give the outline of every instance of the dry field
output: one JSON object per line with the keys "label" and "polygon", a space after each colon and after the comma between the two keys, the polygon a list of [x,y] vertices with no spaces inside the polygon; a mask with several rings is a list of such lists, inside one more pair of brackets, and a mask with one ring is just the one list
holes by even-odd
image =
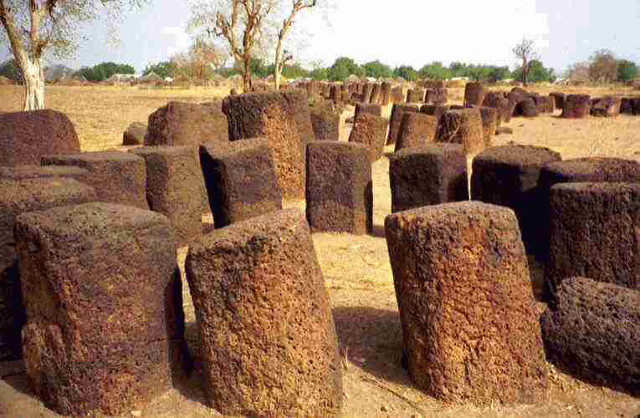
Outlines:
{"label": "dry field", "polygon": [[[549,364],[550,382],[545,401],[535,405],[493,405],[482,407],[443,404],[415,389],[400,365],[401,331],[383,228],[384,218],[391,210],[387,157],[383,157],[373,165],[375,233],[364,237],[344,234],[314,234],[315,246],[331,299],[344,365],[345,416],[352,417],[428,417],[542,417],[637,417],[640,413],[640,400],[609,388],[595,387],[572,378]],[[75,124],[84,150],[96,150],[120,146],[125,127],[132,121],[146,122],[148,114],[169,100],[206,101],[225,95],[225,91],[201,90],[143,90],[113,87],[50,87],[47,92],[48,106],[67,113]],[[640,117],[621,116],[613,119],[562,120],[555,113],[530,120],[515,118],[508,126],[514,129],[513,135],[504,135],[494,138],[497,145],[510,143],[543,145],[561,152],[564,158],[597,155],[640,159]],[[0,415],[9,417],[54,416],[29,390],[19,364],[0,363]],[[176,388],[140,411],[124,416],[209,416],[218,414],[202,404],[202,385],[197,369],[188,381],[176,382]],[[0,87],[0,112],[20,109],[21,90],[16,87]],[[192,349],[196,351],[193,307],[185,286],[185,307],[188,324],[187,336]],[[594,95],[631,93],[625,90],[587,89],[562,89]],[[540,266],[531,260],[532,281],[536,290],[542,278]],[[457,104],[462,101],[463,89],[450,89],[450,96]],[[286,205],[304,208],[304,201],[290,201]],[[541,87],[532,89],[545,94],[557,88]],[[186,247],[179,252],[179,261],[183,265]],[[346,140],[349,130],[344,127],[341,140]]]}

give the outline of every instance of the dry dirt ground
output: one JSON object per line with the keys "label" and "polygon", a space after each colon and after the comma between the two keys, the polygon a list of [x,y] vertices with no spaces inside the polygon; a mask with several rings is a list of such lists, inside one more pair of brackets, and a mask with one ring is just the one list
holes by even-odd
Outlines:
{"label": "dry dirt ground", "polygon": [[[590,417],[637,417],[640,413],[640,400],[613,389],[592,386],[568,376],[549,364],[549,388],[544,401],[534,405],[491,405],[482,407],[444,404],[424,394],[412,386],[407,374],[400,366],[401,332],[383,227],[384,217],[391,211],[387,156],[373,164],[375,233],[363,236],[321,233],[313,237],[331,301],[344,365],[344,416],[353,417],[523,417],[571,416]],[[75,124],[85,151],[119,146],[126,125],[134,121],[146,122],[147,115],[170,100],[207,101],[221,95],[224,91],[200,90],[141,90],[130,88],[51,87],[47,92],[48,106],[67,113]],[[496,146],[509,143],[544,145],[561,152],[564,158],[594,155],[617,156],[640,159],[640,117],[621,116],[615,119],[589,119],[577,121],[559,119],[555,114],[528,120],[518,118],[511,121],[514,134],[495,137]],[[219,414],[203,405],[202,383],[196,361],[196,370],[187,381],[175,382],[175,388],[140,411],[133,411],[123,416],[199,417]],[[0,363],[0,416],[17,417],[51,417],[57,415],[45,407],[29,390],[21,363]],[[18,87],[0,87],[0,111],[19,110],[21,92]],[[197,354],[193,307],[185,285],[185,309],[188,323],[187,336],[191,349]],[[532,288],[538,289],[542,276],[541,267],[531,260]],[[462,89],[449,91],[454,102],[462,102]],[[573,90],[595,95],[617,92],[610,90]],[[304,208],[304,201],[290,201],[285,205]],[[183,265],[186,252],[184,247],[179,253],[179,262]],[[344,127],[341,134],[344,141],[348,136],[348,128]],[[539,88],[540,93],[548,93],[551,88]]]}

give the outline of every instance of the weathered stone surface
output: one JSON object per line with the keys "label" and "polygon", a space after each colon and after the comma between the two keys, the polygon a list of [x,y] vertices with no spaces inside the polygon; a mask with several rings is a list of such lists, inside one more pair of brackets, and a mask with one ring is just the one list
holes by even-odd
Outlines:
{"label": "weathered stone surface", "polygon": [[355,119],[355,123],[350,135],[349,141],[366,145],[369,149],[371,163],[381,158],[384,152],[385,141],[387,136],[387,130],[390,122],[385,118],[380,117],[368,114],[361,114]]}
{"label": "weathered stone surface", "polygon": [[546,229],[540,227],[548,221],[548,202],[545,198],[546,193],[539,188],[538,183],[542,167],[549,163],[562,160],[560,154],[547,148],[532,146],[513,145],[489,148],[476,156],[473,161],[473,169],[471,181],[471,199],[512,208],[518,219],[523,239],[527,252],[537,254],[545,251],[548,246],[548,238],[545,234]]}
{"label": "weathered stone surface", "polygon": [[462,144],[466,152],[470,154],[479,152],[485,148],[485,144],[482,119],[480,111],[478,108],[471,109],[451,110],[445,114],[440,118],[436,134],[436,142]]}
{"label": "weathered stone surface", "polygon": [[18,258],[15,249],[14,230],[15,220],[21,213],[46,209],[58,206],[86,203],[96,199],[95,191],[90,187],[68,178],[28,178],[19,180],[0,179],[0,361],[19,358],[21,354],[21,343],[20,332],[25,320],[17,263]]}
{"label": "weathered stone surface", "polygon": [[381,87],[381,104],[384,106],[388,106],[391,102],[391,91],[392,87],[391,83],[387,82],[382,82]]}
{"label": "weathered stone surface", "polygon": [[159,147],[141,147],[131,151],[146,160],[146,195],[151,210],[165,215],[170,221],[173,227],[177,246],[182,246],[186,245],[202,233],[202,215],[207,212],[208,204],[206,191],[197,148],[190,146],[163,146]]}
{"label": "weathered stone surface", "polygon": [[170,102],[165,106],[160,108],[150,115],[144,143],[146,145],[187,145],[196,146],[207,141],[227,141],[229,137],[227,118],[222,112],[218,103],[210,103],[200,104],[180,102]]}
{"label": "weathered stone surface", "polygon": [[305,177],[305,153],[307,142],[316,139],[311,121],[307,97],[301,89],[277,93],[269,93],[247,94],[226,98],[223,102],[223,109],[229,120],[229,133],[231,141],[261,137],[267,139],[272,152],[279,186],[284,198],[300,198],[304,197]]}
{"label": "weathered stone surface", "polygon": [[486,92],[481,82],[468,82],[465,87],[464,102],[464,107],[477,106],[481,106],[484,100]]}
{"label": "weathered stone surface", "polygon": [[409,375],[417,386],[436,398],[446,401],[470,401],[477,404],[488,404],[494,401],[527,403],[537,401],[544,395],[547,373],[541,336],[529,274],[528,266],[516,219],[511,210],[478,202],[464,202],[425,207],[391,215],[386,218],[385,227],[403,333],[404,346],[407,353]]}
{"label": "weathered stone surface", "polygon": [[42,160],[42,165],[74,166],[85,170],[89,173],[77,179],[95,188],[99,201],[133,206],[143,209],[149,209],[146,197],[146,169],[144,159],[130,153],[113,151],[105,152],[90,152],[77,154],[44,156]]}
{"label": "weathered stone surface", "polygon": [[589,116],[590,110],[590,99],[591,99],[589,95],[584,95],[570,94],[565,97],[563,111],[560,117],[567,118],[576,118],[574,119],[583,118]]}
{"label": "weathered stone surface", "polygon": [[436,117],[420,113],[408,112],[404,114],[398,137],[396,142],[395,151],[407,148],[417,148],[425,146],[427,143],[434,142],[436,130]]}
{"label": "weathered stone surface", "polygon": [[317,140],[338,141],[340,136],[340,115],[332,106],[327,103],[315,103],[314,106],[310,107],[310,116],[314,133]]}
{"label": "weathered stone surface", "polygon": [[640,291],[640,247],[637,242],[640,231],[640,183],[569,183],[552,186],[550,197],[550,251],[546,274],[547,287],[553,295],[563,280],[569,277],[588,277],[598,281],[611,283]]}
{"label": "weathered stone surface", "polygon": [[147,130],[147,125],[137,122],[135,122],[130,124],[123,134],[123,146],[133,146],[140,145],[144,144],[145,137]]}
{"label": "weathered stone surface", "polygon": [[65,114],[47,109],[25,112],[4,113],[0,115],[0,160],[0,166],[15,166],[39,164],[42,156],[53,154],[66,154],[80,152],[80,144],[73,124]]}
{"label": "weathered stone surface", "polygon": [[512,135],[513,133],[513,129],[508,127],[498,127],[496,130],[495,135]]}
{"label": "weathered stone surface", "polygon": [[620,113],[620,108],[621,102],[620,98],[611,96],[605,96],[605,97],[593,99],[591,106],[590,112],[591,116],[602,117],[617,117]]}
{"label": "weathered stone surface", "polygon": [[416,113],[420,112],[420,106],[416,104],[406,104],[398,103],[393,105],[390,118],[388,137],[385,145],[395,144],[399,133],[402,120],[404,113],[408,112],[412,112]]}
{"label": "weathered stone surface", "polygon": [[447,98],[448,92],[446,88],[431,88],[426,90],[425,103],[438,106],[445,105],[447,102]]}
{"label": "weathered stone surface", "polygon": [[390,179],[393,213],[428,205],[435,205],[443,203],[466,200],[468,199],[468,187],[466,155],[462,146],[455,144],[428,144],[423,148],[402,150],[390,156]]}
{"label": "weathered stone surface", "polygon": [[558,183],[595,182],[640,182],[640,162],[617,158],[595,157],[586,157],[566,160],[549,164],[542,169],[540,175],[540,185],[548,189]]}
{"label": "weathered stone surface", "polygon": [[620,387],[628,390],[636,395],[640,395],[640,292],[611,284],[598,282],[585,278],[568,278],[562,282],[556,295],[556,300],[541,317],[542,334],[548,359],[570,373],[598,384]]}
{"label": "weathered stone surface", "polygon": [[340,360],[331,310],[308,226],[302,213],[295,210],[286,210],[237,223],[204,236],[190,248],[186,263],[187,275],[195,306],[199,336],[203,348],[203,372],[207,402],[224,414],[258,416],[333,416],[339,413],[343,399]]}
{"label": "weathered stone surface", "polygon": [[357,103],[355,107],[355,111],[354,116],[356,117],[362,114],[369,114],[381,117],[382,113],[381,106],[376,104]]}
{"label": "weathered stone surface", "polygon": [[371,95],[369,103],[373,104],[380,105],[382,104],[381,87],[382,86],[378,83],[374,83],[372,87]]}
{"label": "weathered stone surface", "polygon": [[482,124],[484,144],[485,148],[491,147],[492,143],[492,139],[495,133],[497,126],[498,114],[497,109],[483,106],[479,108],[482,120]]}
{"label": "weathered stone surface", "polygon": [[420,107],[420,113],[421,113],[436,117],[436,127],[440,119],[444,114],[450,110],[450,107],[445,105],[431,105],[427,104]]}
{"label": "weathered stone surface", "polygon": [[556,110],[557,109],[562,109],[564,108],[565,94],[561,92],[552,92],[548,95],[553,98]]}
{"label": "weathered stone surface", "polygon": [[415,103],[420,104],[424,103],[426,92],[424,89],[420,88],[416,88],[408,90],[406,100],[407,103]]}
{"label": "weathered stone surface", "polygon": [[539,110],[533,98],[526,97],[520,99],[517,103],[514,110],[514,116],[521,116],[530,118],[539,116]]}
{"label": "weathered stone surface", "polygon": [[182,311],[181,282],[176,272],[176,256],[171,225],[164,216],[132,207],[105,203],[91,203],[22,214],[16,221],[16,237],[21,280],[27,319],[23,334],[24,359],[31,386],[48,407],[61,414],[80,415],[99,412],[113,415],[139,408],[171,387],[172,373],[179,373],[178,361],[183,343],[184,318]]}
{"label": "weathered stone surface", "polygon": [[334,142],[312,142],[307,147],[307,167],[306,212],[307,219],[312,231],[328,231],[347,232],[355,234],[364,234],[372,230],[372,212],[373,208],[372,175],[371,164],[369,158],[369,150],[365,145],[352,143]]}
{"label": "weathered stone surface", "polygon": [[403,103],[405,98],[402,87],[401,86],[397,86],[392,88],[391,93],[391,102],[394,104],[399,104]]}
{"label": "weathered stone surface", "polygon": [[68,166],[48,166],[24,165],[23,166],[7,167],[0,167],[0,180],[20,180],[42,178],[72,178],[81,181],[82,177],[88,175],[87,171],[78,167]]}
{"label": "weathered stone surface", "polygon": [[200,148],[200,158],[210,206],[213,215],[216,228],[221,228],[237,222],[282,209],[282,199],[275,171],[271,150],[266,139],[248,139],[229,142],[223,146],[217,143],[203,144]]}

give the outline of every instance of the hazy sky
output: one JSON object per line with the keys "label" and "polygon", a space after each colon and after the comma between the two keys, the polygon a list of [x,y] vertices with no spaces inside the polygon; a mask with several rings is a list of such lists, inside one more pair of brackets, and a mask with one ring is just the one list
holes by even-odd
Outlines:
{"label": "hazy sky", "polygon": [[[595,50],[606,48],[613,50],[618,56],[640,63],[640,0],[466,0],[444,1],[416,0],[335,0],[336,8],[329,16],[329,23],[319,13],[303,12],[296,24],[307,32],[306,47],[296,55],[305,63],[319,60],[330,65],[338,56],[350,56],[360,63],[377,59],[393,66],[408,64],[418,68],[431,61],[441,61],[446,65],[452,61],[506,65],[513,67],[516,62],[510,50],[524,35],[535,39],[544,64],[561,71],[574,62],[587,59]],[[131,63],[140,71],[149,63],[165,60],[173,53],[188,48],[190,39],[185,30],[189,15],[187,0],[152,0],[144,9],[126,15],[120,29],[122,41],[118,46],[111,47],[106,44],[106,31],[104,23],[93,24],[84,31],[90,40],[82,45],[75,59],[66,63],[74,68],[110,60]]]}

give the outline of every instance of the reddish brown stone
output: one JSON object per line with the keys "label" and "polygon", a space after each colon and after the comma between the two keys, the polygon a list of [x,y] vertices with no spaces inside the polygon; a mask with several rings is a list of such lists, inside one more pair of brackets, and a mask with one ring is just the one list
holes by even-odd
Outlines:
{"label": "reddish brown stone", "polygon": [[391,103],[396,104],[400,104],[404,102],[404,98],[405,98],[402,87],[401,86],[397,86],[392,88],[391,93]]}
{"label": "reddish brown stone", "polygon": [[492,139],[495,133],[497,126],[497,109],[483,106],[479,108],[481,114],[484,143],[485,148],[491,147],[492,143]]}
{"label": "reddish brown stone", "polygon": [[420,113],[408,112],[403,115],[403,119],[397,139],[395,148],[395,152],[407,148],[417,148],[425,146],[427,143],[434,142],[436,129],[436,117]]}
{"label": "reddish brown stone", "polygon": [[82,177],[88,174],[87,170],[82,169],[78,167],[68,166],[46,166],[24,165],[23,166],[7,167],[0,167],[0,180],[20,180],[42,178],[72,178],[81,181]]}
{"label": "reddish brown stone", "polygon": [[371,95],[369,103],[379,105],[383,104],[382,103],[382,96],[381,85],[378,83],[374,83],[372,87]]}
{"label": "reddish brown stone", "polygon": [[513,209],[518,219],[525,246],[528,252],[538,254],[543,253],[548,247],[548,238],[545,234],[546,228],[540,227],[548,220],[548,206],[545,193],[538,187],[538,181],[542,167],[549,163],[562,160],[560,154],[547,148],[531,146],[514,145],[510,146],[491,147],[474,157],[471,184],[472,188],[471,193],[472,199],[484,202],[508,207]]}
{"label": "reddish brown stone", "polygon": [[483,150],[485,146],[482,118],[479,108],[472,109],[452,110],[443,115],[439,121],[436,136],[436,142],[462,144],[467,153],[472,154]]}
{"label": "reddish brown stone", "polygon": [[272,93],[246,94],[226,98],[223,102],[223,111],[227,114],[229,121],[229,132],[231,140],[246,139],[262,137],[267,139],[272,152],[279,186],[284,198],[300,198],[304,197],[305,178],[305,149],[308,142],[315,139],[307,98],[303,91],[296,90],[286,92]]}
{"label": "reddish brown stone", "polygon": [[527,117],[531,118],[539,116],[539,110],[533,98],[528,97],[526,98],[521,98],[517,103],[514,110],[514,116],[520,116]]}
{"label": "reddish brown stone", "polygon": [[477,106],[481,106],[483,102],[486,93],[482,83],[478,82],[468,82],[465,87],[464,102],[464,106],[467,107],[474,105]]}
{"label": "reddish brown stone", "polygon": [[200,148],[200,157],[211,210],[213,214],[216,228],[221,228],[236,222],[244,220],[282,209],[282,199],[278,184],[273,160],[268,143],[265,139],[249,139],[230,142],[224,146],[214,143],[203,144]]}
{"label": "reddish brown stone", "polygon": [[563,279],[570,277],[588,277],[598,281],[611,283],[640,291],[640,247],[638,243],[638,231],[640,231],[640,184],[610,183],[568,183],[552,186],[550,197],[550,250],[546,274],[548,288],[552,294],[556,292]]}
{"label": "reddish brown stone", "polygon": [[504,403],[532,403],[543,399],[547,381],[547,369],[534,297],[532,292],[527,261],[515,216],[509,209],[477,202],[461,202],[420,208],[387,216],[385,223],[386,234],[410,375],[415,384],[433,397],[449,402],[470,401],[476,404],[487,404],[497,401]]}
{"label": "reddish brown stone", "polygon": [[563,110],[561,117],[566,118],[583,118],[589,115],[590,111],[590,96],[586,95],[569,94],[565,98]]}
{"label": "reddish brown stone", "polygon": [[295,210],[285,210],[238,223],[204,236],[190,247],[186,263],[187,275],[196,311],[198,331],[203,351],[203,373],[207,403],[226,415],[275,416],[333,416],[338,414],[343,402],[341,366],[332,314],[309,228],[302,213]]}
{"label": "reddish brown stone", "polygon": [[381,85],[381,101],[383,106],[388,106],[391,102],[391,93],[392,87],[391,83],[387,82],[383,82]]}
{"label": "reddish brown stone", "polygon": [[420,111],[421,113],[433,116],[436,118],[436,128],[442,115],[443,115],[450,110],[450,107],[445,105],[427,105],[429,104],[421,106]]}
{"label": "reddish brown stone", "polygon": [[561,92],[552,92],[548,95],[554,100],[555,109],[562,109],[564,108],[565,94]]}
{"label": "reddish brown stone", "polygon": [[23,344],[26,369],[32,387],[48,407],[61,414],[83,415],[97,412],[114,415],[140,408],[154,398],[170,389],[173,373],[179,373],[178,359],[183,345],[184,318],[182,311],[181,281],[176,272],[176,256],[171,225],[165,216],[131,207],[104,203],[91,203],[23,214],[17,218],[16,237],[24,301],[28,320],[23,332]]}
{"label": "reddish brown stone", "polygon": [[424,89],[420,88],[413,88],[415,89],[410,89],[407,93],[406,103],[417,103],[419,104],[424,103],[425,99],[426,92]]}
{"label": "reddish brown stone", "polygon": [[607,96],[600,98],[596,98],[591,105],[590,112],[591,116],[602,117],[617,117],[620,113],[620,108],[621,102],[620,98],[611,96]]}
{"label": "reddish brown stone", "polygon": [[336,105],[341,103],[341,92],[340,87],[336,85],[331,85],[330,90],[329,99]]}
{"label": "reddish brown stone", "polygon": [[616,158],[589,157],[583,158],[571,159],[559,162],[549,164],[542,169],[540,175],[540,184],[548,190],[554,185],[560,183],[593,182],[621,182],[640,183],[640,162]]}
{"label": "reddish brown stone", "polygon": [[640,293],[620,286],[577,277],[564,280],[558,290],[555,301],[541,317],[542,334],[548,359],[564,370],[598,385],[605,385],[628,390],[633,394],[640,395],[640,315]]}
{"label": "reddish brown stone", "polygon": [[143,209],[149,208],[146,198],[146,171],[144,159],[129,153],[114,151],[108,152],[90,152],[77,154],[46,156],[41,159],[44,166],[51,165],[80,167],[89,173],[77,179],[82,182],[94,187],[97,193],[99,201],[133,206]]}
{"label": "reddish brown stone", "polygon": [[227,119],[217,103],[198,104],[181,102],[170,102],[165,106],[160,108],[150,115],[144,143],[146,145],[190,145],[195,146],[207,141],[227,141],[229,137]]}
{"label": "reddish brown stone", "polygon": [[8,113],[0,114],[0,166],[38,165],[43,155],[76,153],[80,151],[80,144],[74,126],[65,114],[51,110],[36,110],[36,111]]}
{"label": "reddish brown stone", "polygon": [[640,98],[625,97],[621,99],[620,109],[620,113],[624,114],[633,115],[640,115]]}
{"label": "reddish brown stone", "polygon": [[395,144],[397,137],[399,133],[402,120],[404,113],[409,112],[414,112],[416,113],[420,111],[420,106],[413,104],[405,104],[399,103],[393,105],[390,118],[389,131],[387,140],[386,145]]}
{"label": "reddish brown stone", "polygon": [[312,231],[328,231],[347,232],[355,234],[364,234],[372,230],[372,205],[373,199],[372,190],[371,167],[368,148],[361,144],[337,142],[312,142],[307,147],[307,176],[306,199],[306,216]]}
{"label": "reddish brown stone", "polygon": [[144,144],[146,132],[147,132],[147,125],[137,122],[135,122],[130,124],[126,130],[123,135],[123,146],[133,146],[140,145]]}
{"label": "reddish brown stone", "polygon": [[357,103],[355,107],[355,112],[354,116],[356,117],[361,114],[369,114],[374,115],[380,117],[382,114],[382,110],[380,105],[375,104],[371,104]]}
{"label": "reddish brown stone", "polygon": [[177,246],[184,246],[201,234],[202,230],[202,214],[208,211],[207,196],[198,154],[198,149],[194,147],[176,147],[164,146],[162,147],[141,147],[131,151],[137,155],[145,159],[147,180],[146,185],[146,194],[151,210],[165,215],[170,221],[173,227]]}
{"label": "reddish brown stone", "polygon": [[19,358],[21,354],[21,329],[25,321],[25,316],[17,264],[18,258],[15,250],[14,229],[16,218],[22,213],[47,209],[54,207],[90,202],[96,199],[95,189],[69,178],[25,178],[18,180],[12,180],[4,179],[0,180],[0,361]]}
{"label": "reddish brown stone", "polygon": [[314,106],[310,107],[310,116],[314,133],[317,140],[338,141],[340,136],[340,114],[328,103],[315,103]]}
{"label": "reddish brown stone", "polygon": [[363,86],[363,90],[362,95],[363,95],[362,102],[366,104],[371,102],[371,96],[373,88],[373,84],[367,83],[366,82]]}
{"label": "reddish brown stone", "polygon": [[425,97],[425,103],[432,105],[441,106],[446,104],[447,100],[447,88],[438,88],[436,89],[427,89]]}
{"label": "reddish brown stone", "polygon": [[380,117],[368,114],[360,114],[355,120],[354,127],[350,134],[349,141],[366,145],[369,149],[371,162],[375,161],[383,156],[385,143],[389,121],[385,118]]}
{"label": "reddish brown stone", "polygon": [[402,150],[390,156],[390,166],[389,170],[393,213],[428,205],[432,205],[468,199],[468,188],[466,155],[461,145],[453,144],[429,144],[422,148]]}

